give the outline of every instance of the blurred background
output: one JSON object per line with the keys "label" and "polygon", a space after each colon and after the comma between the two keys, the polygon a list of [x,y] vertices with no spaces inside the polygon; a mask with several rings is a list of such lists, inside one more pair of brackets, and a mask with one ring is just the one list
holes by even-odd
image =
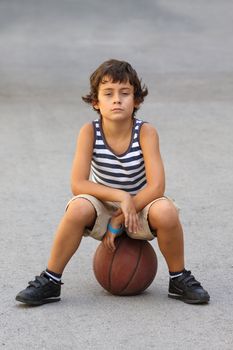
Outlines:
{"label": "blurred background", "polygon": [[1,93],[1,98],[36,99],[44,98],[75,102],[87,87],[88,77],[98,64],[111,57],[128,60],[139,71],[150,88],[150,95],[157,101],[188,101],[214,99],[223,100],[232,99],[228,87],[232,82],[232,1],[226,0],[201,1],[167,0],[147,0],[143,2],[138,0],[119,1],[91,0],[45,0],[38,1],[32,0],[0,0],[0,7]]}

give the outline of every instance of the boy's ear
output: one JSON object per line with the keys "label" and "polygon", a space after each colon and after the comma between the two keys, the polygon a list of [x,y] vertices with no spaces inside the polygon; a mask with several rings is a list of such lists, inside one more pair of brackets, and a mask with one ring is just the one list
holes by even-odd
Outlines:
{"label": "boy's ear", "polygon": [[140,101],[139,103],[136,99],[134,102],[134,107],[138,109],[140,106]]}
{"label": "boy's ear", "polygon": [[93,108],[96,108],[94,109],[99,110],[99,106],[98,101],[93,101],[92,104]]}

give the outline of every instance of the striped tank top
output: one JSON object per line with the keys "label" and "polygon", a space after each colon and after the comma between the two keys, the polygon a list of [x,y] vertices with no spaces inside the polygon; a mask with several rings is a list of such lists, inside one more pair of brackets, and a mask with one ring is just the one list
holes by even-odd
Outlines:
{"label": "striped tank top", "polygon": [[132,195],[136,195],[138,191],[146,186],[146,178],[144,161],[139,139],[140,133],[140,129],[144,121],[134,118],[134,123],[130,145],[127,151],[120,155],[116,155],[107,143],[101,125],[101,119],[94,120],[93,123],[95,134],[93,153],[91,164],[91,179],[93,182],[117,189],[120,189],[128,192]]}

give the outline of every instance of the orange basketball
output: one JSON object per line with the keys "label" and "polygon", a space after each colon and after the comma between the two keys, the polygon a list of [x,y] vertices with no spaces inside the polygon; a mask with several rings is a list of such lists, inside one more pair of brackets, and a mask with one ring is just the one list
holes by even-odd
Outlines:
{"label": "orange basketball", "polygon": [[135,295],[140,293],[149,287],[157,273],[157,257],[155,252],[151,245],[148,241],[132,239],[125,234],[115,239],[116,250],[113,253],[109,248],[105,247],[102,243],[98,246],[94,256],[93,265],[94,273],[97,280],[104,289],[115,295]]}

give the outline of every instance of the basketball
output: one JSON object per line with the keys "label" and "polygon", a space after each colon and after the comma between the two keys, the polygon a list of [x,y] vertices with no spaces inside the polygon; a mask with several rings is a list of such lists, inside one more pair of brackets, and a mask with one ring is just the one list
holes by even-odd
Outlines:
{"label": "basketball", "polygon": [[148,241],[142,240],[132,239],[125,234],[115,239],[116,250],[113,252],[102,243],[98,246],[93,259],[93,268],[95,276],[97,280],[103,288],[112,294],[117,295],[136,295],[141,293],[150,286],[157,272],[157,257],[155,252],[151,245]]}

